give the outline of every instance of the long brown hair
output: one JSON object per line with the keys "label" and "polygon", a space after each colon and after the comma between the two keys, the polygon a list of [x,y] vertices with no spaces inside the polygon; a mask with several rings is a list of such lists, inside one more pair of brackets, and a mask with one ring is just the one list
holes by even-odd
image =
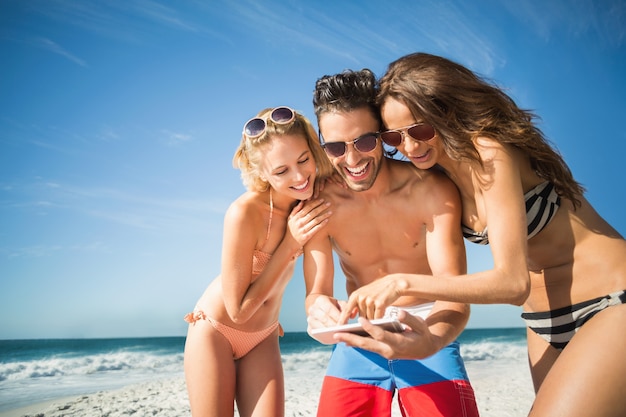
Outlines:
{"label": "long brown hair", "polygon": [[403,57],[391,63],[386,73],[380,80],[377,100],[380,106],[388,98],[393,98],[405,104],[416,118],[420,117],[435,127],[447,153],[452,159],[482,162],[473,141],[479,137],[487,137],[515,147],[528,156],[531,166],[540,177],[553,183],[558,193],[578,206],[584,189],[575,179],[562,157],[549,143],[541,131],[532,121],[537,118],[532,112],[520,109],[512,99],[499,88],[460,65],[442,57],[421,53],[414,53]]}

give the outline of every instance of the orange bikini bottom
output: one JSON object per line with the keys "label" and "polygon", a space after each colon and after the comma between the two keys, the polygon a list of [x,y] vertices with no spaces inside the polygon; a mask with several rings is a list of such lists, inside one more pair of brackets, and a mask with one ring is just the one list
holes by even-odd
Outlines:
{"label": "orange bikini bottom", "polygon": [[233,352],[233,358],[236,360],[243,357],[273,333],[276,328],[280,328],[279,336],[283,337],[284,332],[278,321],[266,328],[262,330],[254,332],[249,332],[236,329],[223,324],[211,318],[206,316],[202,310],[196,310],[192,313],[185,315],[185,321],[192,324],[199,320],[206,320],[220,333],[225,337],[230,344]]}

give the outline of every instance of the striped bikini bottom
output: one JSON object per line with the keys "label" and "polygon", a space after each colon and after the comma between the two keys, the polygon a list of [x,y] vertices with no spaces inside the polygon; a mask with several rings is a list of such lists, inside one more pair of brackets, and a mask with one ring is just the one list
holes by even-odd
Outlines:
{"label": "striped bikini bottom", "polygon": [[597,313],[607,308],[612,306],[626,303],[626,290],[614,292],[608,295],[554,310],[546,312],[529,313],[525,312],[521,315],[529,328],[557,349],[563,350],[578,330],[580,328]]}

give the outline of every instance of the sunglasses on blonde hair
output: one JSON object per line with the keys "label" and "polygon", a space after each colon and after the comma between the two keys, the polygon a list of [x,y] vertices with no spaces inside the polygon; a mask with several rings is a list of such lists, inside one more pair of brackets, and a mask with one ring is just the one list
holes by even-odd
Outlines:
{"label": "sunglasses on blonde hair", "polygon": [[264,119],[259,117],[252,118],[244,124],[243,134],[252,139],[259,137],[267,130],[267,119],[278,125],[285,125],[291,123],[295,118],[295,112],[288,107],[283,106],[274,108],[270,113],[269,117]]}
{"label": "sunglasses on blonde hair", "polygon": [[403,142],[403,138],[407,136],[416,141],[428,141],[435,137],[435,130],[433,126],[425,123],[418,123],[404,128],[392,130],[388,130],[380,133],[380,136],[384,143],[393,147],[398,147]]}

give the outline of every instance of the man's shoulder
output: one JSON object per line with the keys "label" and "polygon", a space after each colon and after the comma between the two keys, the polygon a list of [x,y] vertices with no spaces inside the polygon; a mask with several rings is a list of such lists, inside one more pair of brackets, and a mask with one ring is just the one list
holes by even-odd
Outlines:
{"label": "man's shoulder", "polygon": [[[437,168],[433,168],[426,170],[419,169],[409,162],[399,161],[392,162],[392,177],[398,186],[398,190],[405,190],[409,193],[412,200],[416,200],[420,202],[420,206],[425,207],[428,205],[433,205],[437,206],[458,198],[458,190],[453,182],[444,172]],[[423,196],[428,196],[427,200]]]}
{"label": "man's shoulder", "polygon": [[350,190],[348,187],[343,184],[332,182],[327,182],[322,190],[319,195],[320,199],[321,198],[327,199],[331,201],[336,200],[348,200],[354,198],[354,191]]}
{"label": "man's shoulder", "polygon": [[437,168],[433,168],[426,170],[418,168],[410,162],[401,160],[389,159],[390,171],[393,178],[403,181],[407,181],[414,186],[419,187],[425,187],[434,186],[451,182],[447,175]]}

